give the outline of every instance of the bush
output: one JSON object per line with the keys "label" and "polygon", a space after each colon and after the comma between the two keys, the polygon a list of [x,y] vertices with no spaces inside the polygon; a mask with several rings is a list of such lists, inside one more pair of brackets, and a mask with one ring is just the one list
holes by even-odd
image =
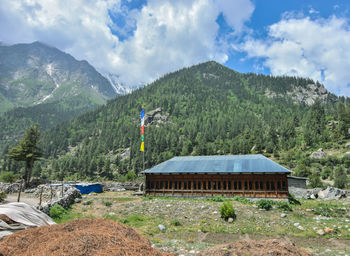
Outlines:
{"label": "bush", "polygon": [[102,203],[107,207],[111,207],[112,203],[113,202],[110,202],[106,201],[108,202],[103,201]]}
{"label": "bush", "polygon": [[171,220],[171,225],[176,226],[181,226],[181,224],[179,220],[175,219]]}
{"label": "bush", "polygon": [[49,213],[50,217],[55,218],[53,219],[58,219],[62,218],[63,215],[67,213],[67,212],[61,205],[57,204],[54,205],[54,206],[50,208],[50,212]]}
{"label": "bush", "polygon": [[261,199],[263,200],[259,200],[257,203],[257,206],[261,209],[265,209],[267,211],[271,209],[273,205],[274,204],[272,200],[271,200]]}
{"label": "bush", "polygon": [[225,218],[223,219],[228,220],[230,218],[231,218],[235,219],[236,217],[235,211],[233,205],[229,202],[225,202],[221,205],[220,210],[221,218]]}
{"label": "bush", "polygon": [[225,199],[221,196],[216,196],[214,197],[206,199],[209,201],[218,202],[223,202],[224,200]]}
{"label": "bush", "polygon": [[341,189],[345,188],[347,184],[347,176],[343,167],[342,168],[341,166],[336,168],[334,178],[334,186]]}
{"label": "bush", "polygon": [[276,203],[277,207],[282,210],[285,211],[292,211],[292,209],[289,203],[284,201],[280,201]]}
{"label": "bush", "polygon": [[6,200],[7,195],[4,191],[0,191],[0,202],[4,201],[5,198]]}
{"label": "bush", "polygon": [[296,205],[301,205],[300,201],[295,198],[293,194],[288,194],[288,200],[289,204]]}
{"label": "bush", "polygon": [[16,176],[13,172],[2,172],[0,176],[0,181],[8,183],[12,183],[18,179],[19,178],[17,174]]}
{"label": "bush", "polygon": [[233,201],[242,202],[240,203],[248,204],[252,204],[252,200],[251,202],[249,199],[242,197],[238,196],[234,196],[233,199]]}

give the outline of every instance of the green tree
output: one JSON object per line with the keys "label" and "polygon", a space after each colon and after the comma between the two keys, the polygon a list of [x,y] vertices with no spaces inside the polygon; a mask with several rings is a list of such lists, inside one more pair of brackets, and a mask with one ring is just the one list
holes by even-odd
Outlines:
{"label": "green tree", "polygon": [[306,117],[306,122],[304,128],[304,139],[307,145],[311,146],[318,143],[322,141],[325,129],[325,113],[324,108],[319,100],[316,100],[314,104],[311,107]]}
{"label": "green tree", "polygon": [[347,183],[347,176],[345,171],[343,167],[337,167],[335,171],[334,184],[334,186],[341,189],[346,187]]}
{"label": "green tree", "polygon": [[24,187],[27,187],[29,184],[33,168],[35,161],[40,160],[42,153],[38,146],[39,142],[40,132],[38,128],[38,124],[35,124],[29,127],[24,135],[24,138],[18,142],[18,144],[10,148],[9,152],[8,157],[17,161],[25,161],[25,171],[23,176],[24,180]]}

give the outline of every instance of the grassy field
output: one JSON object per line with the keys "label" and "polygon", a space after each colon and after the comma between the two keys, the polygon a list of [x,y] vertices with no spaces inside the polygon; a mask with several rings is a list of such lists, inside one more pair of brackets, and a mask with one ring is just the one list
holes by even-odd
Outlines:
{"label": "grassy field", "polygon": [[[83,198],[82,203],[76,204],[60,219],[56,221],[61,223],[76,218],[87,217],[92,218],[99,217],[119,221],[136,229],[149,238],[154,245],[165,251],[174,252],[185,255],[192,255],[201,249],[218,244],[231,242],[242,239],[286,238],[298,245],[311,251],[316,255],[341,255],[350,254],[350,199],[326,201],[316,200],[302,200],[300,205],[290,205],[291,210],[278,208],[275,204],[272,209],[268,211],[259,208],[257,203],[253,203],[240,198],[230,199],[224,199],[233,204],[237,217],[231,224],[220,217],[220,208],[223,198],[207,199],[195,199],[156,197],[135,197],[129,192],[109,192],[100,194],[90,195]],[[165,225],[165,231],[159,231],[158,224]],[[317,234],[321,229],[324,233],[323,235]]]}

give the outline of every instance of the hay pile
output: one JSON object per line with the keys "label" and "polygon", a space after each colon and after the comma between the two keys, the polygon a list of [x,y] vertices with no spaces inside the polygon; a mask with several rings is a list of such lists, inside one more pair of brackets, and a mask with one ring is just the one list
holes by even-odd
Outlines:
{"label": "hay pile", "polygon": [[197,256],[206,256],[210,255],[221,256],[243,256],[247,255],[252,256],[311,256],[312,254],[303,249],[298,248],[294,244],[287,240],[281,239],[271,239],[269,240],[264,240],[256,241],[252,240],[246,241],[246,240],[228,244],[215,246],[215,247],[208,248],[200,252]]}
{"label": "hay pile", "polygon": [[9,255],[34,255],[38,256],[43,255],[73,255],[77,256],[100,255],[141,256],[169,256],[173,254],[163,253],[151,247],[149,240],[139,234],[133,229],[124,225],[120,224],[116,222],[102,219],[78,219],[68,223],[50,226],[46,226],[22,231],[16,233],[8,237],[0,243],[0,255],[8,256]]}

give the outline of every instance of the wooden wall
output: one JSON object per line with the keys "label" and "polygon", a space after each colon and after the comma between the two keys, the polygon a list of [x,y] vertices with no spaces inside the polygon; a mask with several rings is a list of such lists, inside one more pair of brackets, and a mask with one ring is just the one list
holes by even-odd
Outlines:
{"label": "wooden wall", "polygon": [[268,198],[284,198],[288,197],[288,183],[286,174],[172,174],[168,175],[152,174],[146,174],[146,187],[145,191],[147,195],[163,195],[186,196],[218,196],[218,195],[231,197],[234,196]]}

